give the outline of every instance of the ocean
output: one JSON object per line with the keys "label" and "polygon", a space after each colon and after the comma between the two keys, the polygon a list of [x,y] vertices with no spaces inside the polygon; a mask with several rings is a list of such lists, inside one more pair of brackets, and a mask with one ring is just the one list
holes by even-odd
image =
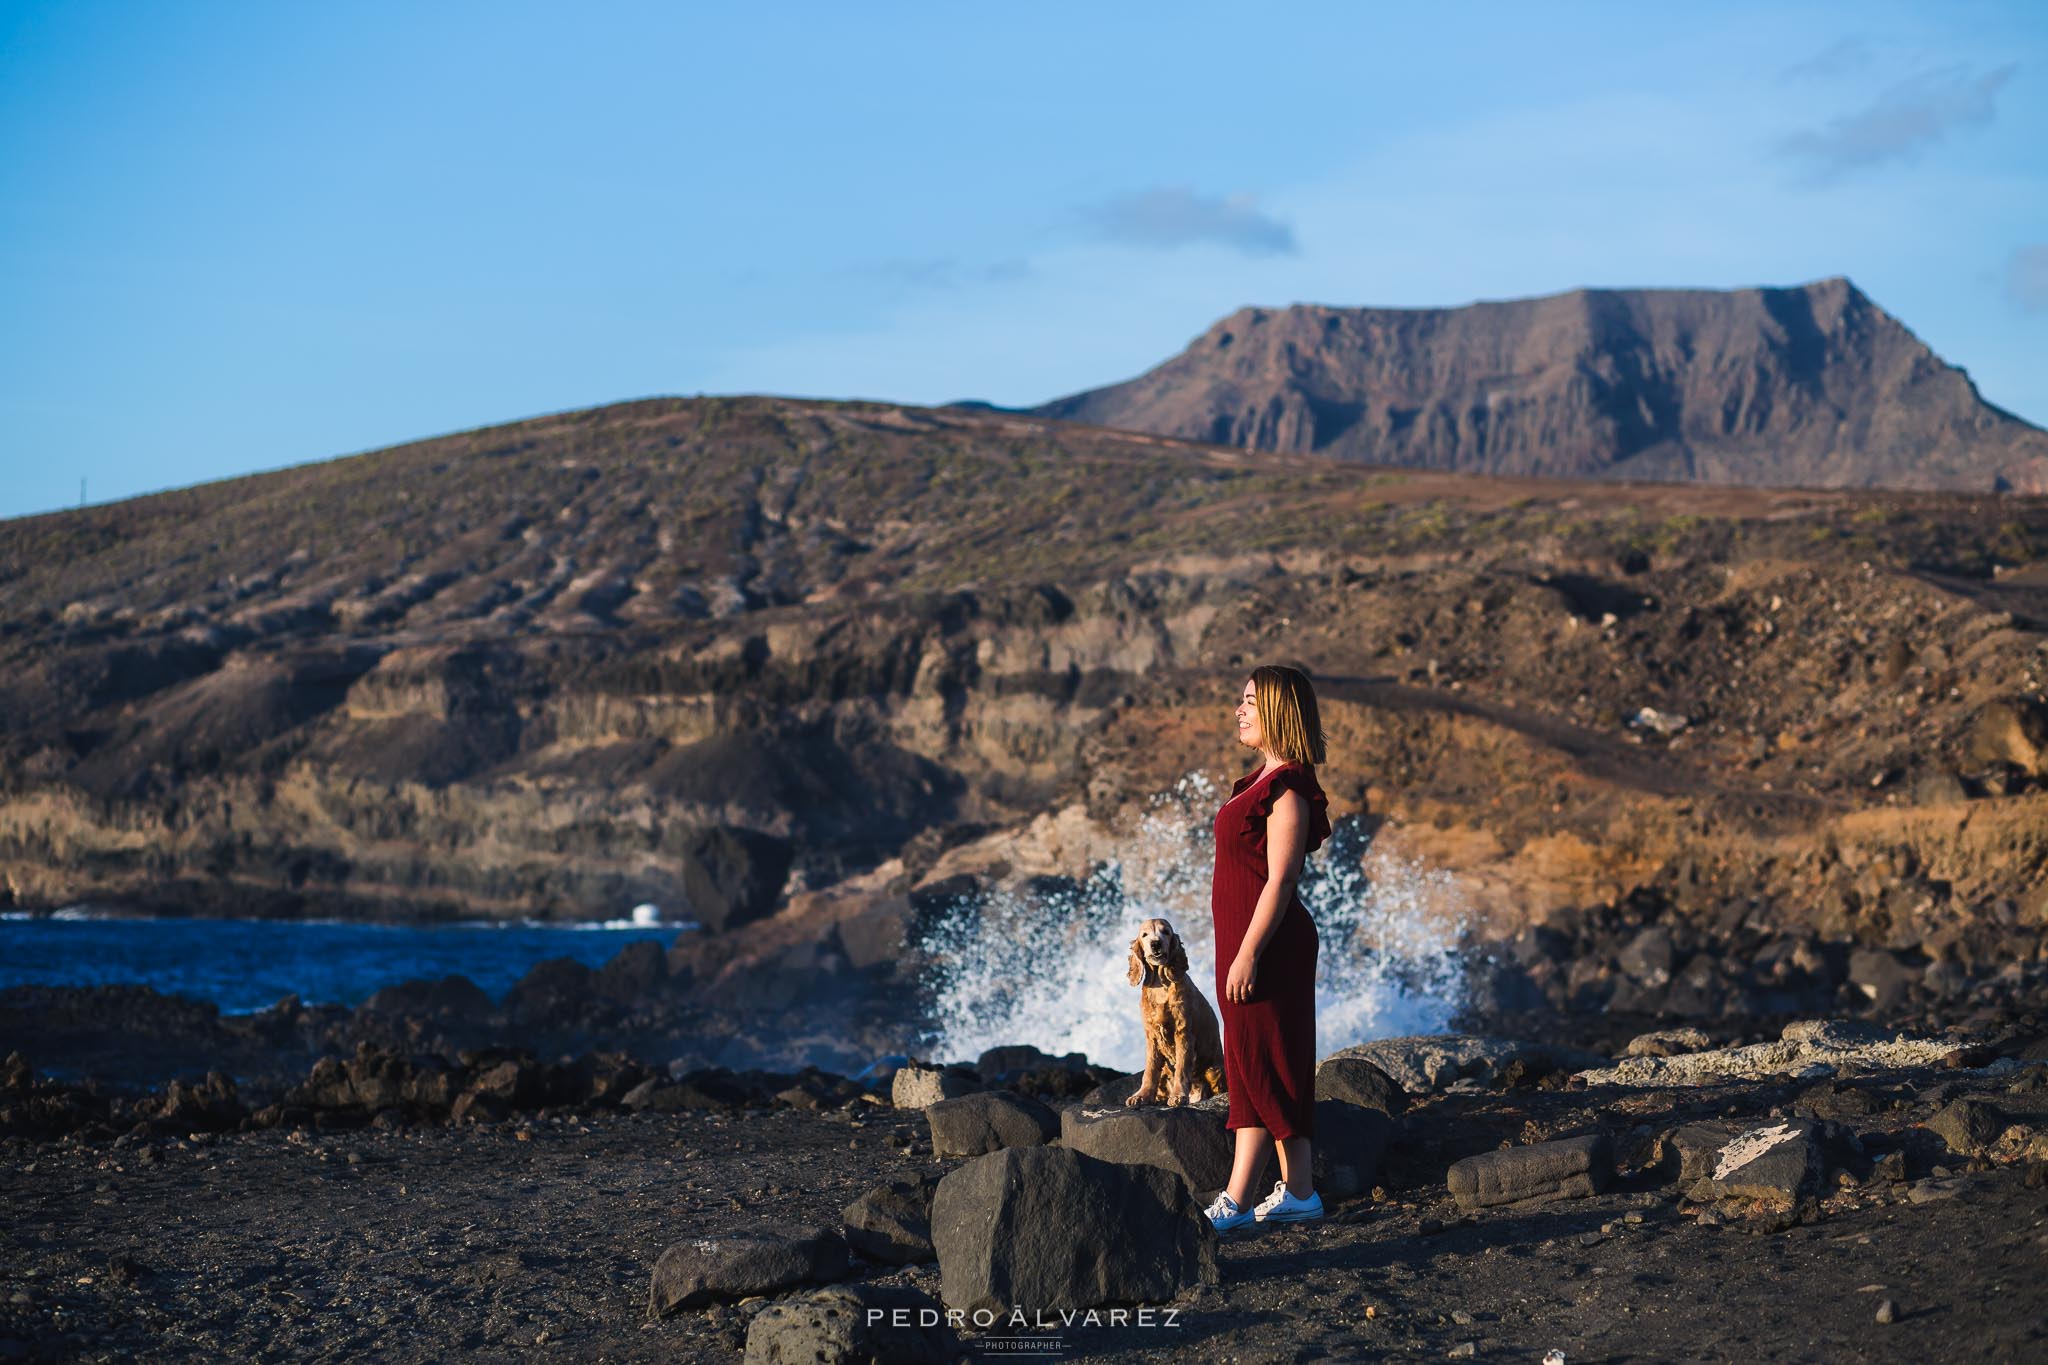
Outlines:
{"label": "ocean", "polygon": [[214,1003],[227,1013],[248,1013],[268,1007],[290,993],[309,1004],[357,1005],[384,986],[411,979],[464,975],[497,1000],[537,962],[566,956],[596,968],[636,941],[672,942],[689,923],[660,920],[645,906],[628,919],[578,925],[530,922],[458,922],[420,927],[321,920],[305,921],[121,917],[76,907],[47,916],[0,915],[0,988],[25,984],[85,986],[132,983]]}

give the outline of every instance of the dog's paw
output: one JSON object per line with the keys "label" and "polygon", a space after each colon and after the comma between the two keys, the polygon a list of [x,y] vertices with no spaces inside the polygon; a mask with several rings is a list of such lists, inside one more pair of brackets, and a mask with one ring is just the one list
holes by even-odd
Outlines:
{"label": "dog's paw", "polygon": [[1142,1089],[1128,1096],[1125,1102],[1128,1107],[1157,1102],[1160,1094],[1155,1090],[1146,1090]]}

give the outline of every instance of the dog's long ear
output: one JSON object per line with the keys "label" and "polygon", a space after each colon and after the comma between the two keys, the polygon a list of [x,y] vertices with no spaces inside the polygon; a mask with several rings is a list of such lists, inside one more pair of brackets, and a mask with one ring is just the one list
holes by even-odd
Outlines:
{"label": "dog's long ear", "polygon": [[1172,971],[1184,975],[1188,973],[1189,965],[1184,945],[1177,933],[1171,935],[1170,947],[1166,955],[1167,965]]}
{"label": "dog's long ear", "polygon": [[1128,983],[1132,985],[1139,985],[1143,976],[1145,969],[1134,938],[1129,952],[1127,978]]}

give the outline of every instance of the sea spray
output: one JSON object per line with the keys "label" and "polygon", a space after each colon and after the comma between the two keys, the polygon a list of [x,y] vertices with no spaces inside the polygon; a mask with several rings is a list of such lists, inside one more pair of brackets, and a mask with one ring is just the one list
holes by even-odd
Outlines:
{"label": "sea spray", "polygon": [[[1214,1005],[1216,968],[1209,898],[1213,853],[1211,822],[1223,796],[1207,777],[1193,773],[1151,801],[1129,840],[1079,885],[1041,882],[961,896],[923,930],[918,944],[931,958],[924,1051],[941,1061],[972,1060],[990,1046],[1028,1042],[1052,1054],[1081,1051],[1093,1062],[1134,1071],[1144,1064],[1144,1043],[1137,989],[1126,979],[1130,942],[1144,919],[1168,918],[1185,943],[1194,982]],[[1442,1031],[1463,1003],[1465,972],[1456,944],[1464,926],[1456,883],[1450,876],[1374,849],[1358,821],[1338,820],[1330,843],[1308,857],[1299,891],[1320,935],[1317,978],[1318,1056],[1372,1038]]]}

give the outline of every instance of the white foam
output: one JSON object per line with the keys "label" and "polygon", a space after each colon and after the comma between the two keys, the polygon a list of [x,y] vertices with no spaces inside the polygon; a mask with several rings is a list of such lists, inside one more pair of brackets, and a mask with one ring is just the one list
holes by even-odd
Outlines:
{"label": "white foam", "polygon": [[[1211,823],[1222,796],[1206,777],[1193,773],[1153,802],[1118,858],[1075,892],[1036,896],[1005,891],[963,903],[926,935],[922,946],[939,960],[930,989],[933,1026],[922,1041],[929,1057],[970,1061],[988,1047],[1025,1042],[1057,1055],[1078,1049],[1096,1063],[1137,1071],[1145,1060],[1138,989],[1126,982],[1128,944],[1145,918],[1168,918],[1187,946],[1191,976],[1214,1006],[1215,952],[1209,898],[1213,858]],[[1464,970],[1456,948],[1463,921],[1455,884],[1446,874],[1377,854],[1361,860],[1358,846],[1338,840],[1312,855],[1301,893],[1318,930],[1317,1057],[1374,1038],[1442,1032],[1463,1002]]]}

